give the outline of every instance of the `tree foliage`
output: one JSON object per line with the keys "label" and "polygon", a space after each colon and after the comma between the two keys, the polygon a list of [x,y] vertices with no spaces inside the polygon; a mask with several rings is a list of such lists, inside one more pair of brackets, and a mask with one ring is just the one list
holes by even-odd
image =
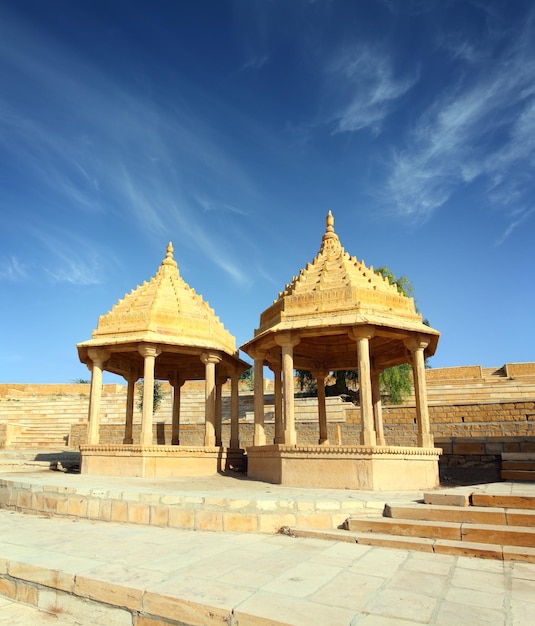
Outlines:
{"label": "tree foliage", "polygon": [[[165,395],[161,381],[154,381],[153,406],[153,413],[156,413],[160,407]],[[144,388],[143,382],[137,383],[138,398],[137,409],[142,412],[144,397],[143,399],[144,392]]]}

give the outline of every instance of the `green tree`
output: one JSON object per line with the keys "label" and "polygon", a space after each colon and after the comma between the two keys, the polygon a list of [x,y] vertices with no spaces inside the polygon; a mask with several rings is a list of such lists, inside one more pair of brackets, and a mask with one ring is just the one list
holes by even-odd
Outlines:
{"label": "green tree", "polygon": [[[401,404],[410,394],[412,390],[412,367],[408,362],[384,370],[380,376],[380,384],[382,395],[392,404]],[[332,372],[336,383],[326,388],[326,392],[330,395],[345,395],[358,404],[359,398],[358,392],[356,388],[358,380],[358,372],[353,370]],[[387,267],[383,266],[374,271],[388,280],[390,284],[395,285],[400,293],[408,297],[414,297],[414,288],[412,282],[405,276],[396,277]],[[297,370],[298,385],[307,395],[317,395],[316,381],[310,372]],[[428,325],[428,320],[422,322]]]}
{"label": "green tree", "polygon": [[246,370],[240,375],[239,380],[241,381],[245,381],[246,385],[249,390],[252,390],[254,387],[254,370],[251,366],[250,368]]}
{"label": "green tree", "polygon": [[[165,395],[161,381],[154,381],[153,406],[153,413],[156,413],[160,407]],[[142,412],[143,406],[143,398],[144,388],[143,381],[137,384],[138,398],[137,409]]]}

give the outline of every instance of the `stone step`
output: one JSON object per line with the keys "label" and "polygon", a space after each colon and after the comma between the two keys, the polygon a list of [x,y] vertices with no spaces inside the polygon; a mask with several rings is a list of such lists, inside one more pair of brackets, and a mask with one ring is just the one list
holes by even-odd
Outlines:
{"label": "stone step", "polygon": [[502,469],[500,473],[501,479],[505,481],[535,481],[535,469],[531,470],[526,470],[518,469],[514,470],[510,469]]}
{"label": "stone step", "polygon": [[535,471],[535,460],[514,460],[508,461],[502,459],[502,466],[501,464],[503,470],[520,470]]}
{"label": "stone step", "polygon": [[535,528],[520,526],[513,526],[473,524],[461,524],[461,537],[463,541],[467,541],[483,543],[496,543],[502,545],[529,547],[535,548]]}
{"label": "stone step", "polygon": [[31,428],[29,428],[22,431],[16,435],[16,439],[27,439],[38,438],[38,440],[46,440],[56,438],[56,439],[61,435],[68,434],[63,430],[54,432],[50,430],[43,431]]}
{"label": "stone step", "polygon": [[296,537],[302,537],[331,540],[337,540],[351,543],[355,542],[364,545],[426,552],[502,560],[518,560],[535,563],[535,547],[514,546],[453,540],[383,534],[375,532],[371,533],[343,531],[331,531],[301,528],[291,528],[289,534]]}
{"label": "stone step", "polygon": [[376,533],[435,539],[444,539],[477,543],[489,543],[516,546],[535,547],[535,528],[527,526],[463,523],[409,519],[377,518],[378,519],[351,517],[347,521],[347,529],[353,532]]}
{"label": "stone step", "polygon": [[531,509],[535,510],[535,495],[521,495],[502,493],[486,493],[474,491],[472,486],[453,490],[438,490],[430,492],[425,492],[423,499],[425,504],[441,506],[450,506],[469,507],[469,506],[498,508],[525,509]]}
{"label": "stone step", "polygon": [[523,526],[535,528],[535,511],[528,509],[519,509],[496,507],[479,507],[475,506],[465,507],[429,505],[422,504],[399,506],[391,506],[386,503],[383,515],[384,517],[425,520],[498,525]]}
{"label": "stone step", "polygon": [[363,533],[375,533],[428,538],[432,539],[436,539],[440,538],[444,539],[461,540],[461,523],[430,521],[410,519],[374,518],[352,517],[348,518],[346,523],[348,531]]}
{"label": "stone step", "polygon": [[496,494],[479,493],[475,492],[471,495],[470,499],[473,506],[486,507],[500,507],[518,509],[530,509],[535,510],[535,495]]}
{"label": "stone step", "polygon": [[[62,447],[67,445],[65,441],[59,440],[49,440],[51,441],[38,442],[39,447],[48,449]],[[30,450],[35,448],[36,444],[36,440],[26,441],[18,441],[16,440],[10,445],[16,448]]]}

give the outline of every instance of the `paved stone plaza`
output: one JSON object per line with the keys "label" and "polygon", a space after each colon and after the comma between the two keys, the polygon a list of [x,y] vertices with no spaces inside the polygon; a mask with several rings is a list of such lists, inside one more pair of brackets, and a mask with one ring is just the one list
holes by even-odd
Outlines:
{"label": "paved stone plaza", "polygon": [[[30,603],[36,600],[40,610],[1,598],[0,624],[29,624],[146,626],[164,624],[231,624],[235,625],[300,624],[378,626],[407,626],[414,624],[489,626],[531,626],[535,621],[535,564],[510,561],[497,561],[374,547],[308,538],[294,538],[280,534],[200,532],[150,526],[31,515],[0,509],[0,572],[14,576],[16,588],[9,588],[8,578],[4,579],[2,593]],[[209,495],[209,485],[222,496],[262,498],[266,502],[303,495],[320,503],[355,495],[370,512],[377,511],[385,501],[412,501],[418,493],[378,494],[320,490],[293,490],[282,486],[220,478],[214,482],[203,479],[182,483],[180,492]],[[45,472],[33,475],[34,482],[54,480],[59,486],[87,477]],[[492,487],[511,493],[535,493],[535,485],[503,483]],[[91,477],[101,487],[117,491],[119,479]],[[126,480],[122,490],[131,492],[140,481]]]}

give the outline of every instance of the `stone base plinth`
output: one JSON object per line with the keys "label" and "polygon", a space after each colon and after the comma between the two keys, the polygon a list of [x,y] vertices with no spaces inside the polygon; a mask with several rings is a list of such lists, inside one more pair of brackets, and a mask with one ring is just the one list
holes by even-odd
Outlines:
{"label": "stone base plinth", "polygon": [[390,491],[397,490],[418,490],[435,488],[439,483],[438,461],[441,450],[437,448],[345,446],[292,446],[280,445],[257,446],[247,447],[248,465],[248,477],[272,483],[301,487]]}
{"label": "stone base plinth", "polygon": [[167,477],[210,476],[230,468],[235,470],[243,458],[242,451],[228,449],[221,447],[205,447],[114,445],[84,445],[80,447],[81,459],[81,473],[85,474],[133,477]]}

